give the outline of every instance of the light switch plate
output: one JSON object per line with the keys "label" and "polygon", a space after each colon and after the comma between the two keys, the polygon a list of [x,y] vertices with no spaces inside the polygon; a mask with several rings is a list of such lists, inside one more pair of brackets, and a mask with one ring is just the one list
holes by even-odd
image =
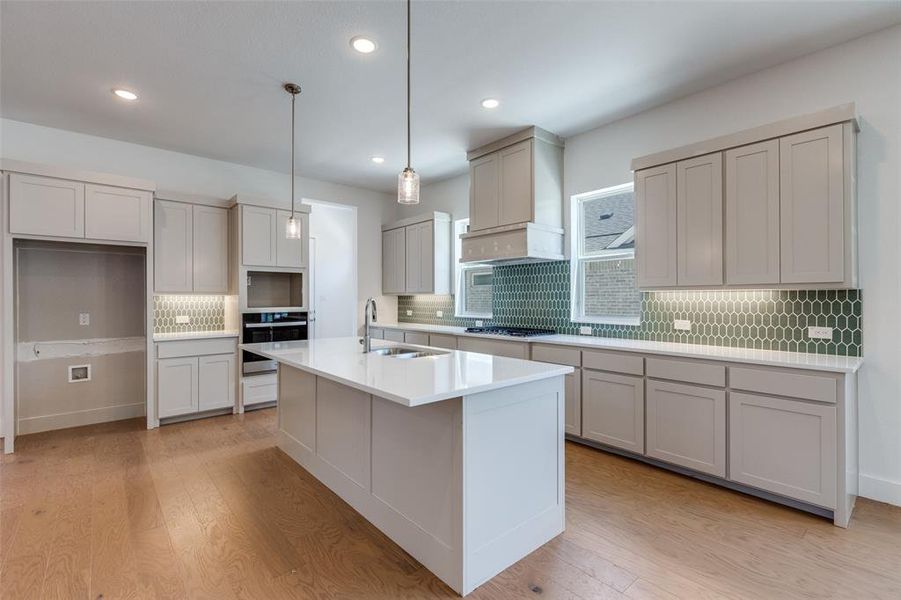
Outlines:
{"label": "light switch plate", "polygon": [[436,317],[441,318],[443,317],[443,311],[439,310],[437,310],[436,313]]}
{"label": "light switch plate", "polygon": [[82,326],[86,326],[90,325],[90,313],[79,313],[79,325]]}
{"label": "light switch plate", "polygon": [[579,330],[579,334],[582,335],[591,335],[592,333],[592,328],[589,326],[580,326]]}
{"label": "light switch plate", "polygon": [[413,315],[413,311],[411,310],[406,310],[406,316],[411,316]]}
{"label": "light switch plate", "polygon": [[833,336],[833,328],[829,327],[820,327],[812,326],[808,328],[808,337],[812,339],[822,339],[831,340]]}
{"label": "light switch plate", "polygon": [[691,331],[691,321],[682,319],[674,319],[673,326],[675,330],[686,331]]}
{"label": "light switch plate", "polygon": [[186,315],[176,315],[175,320],[176,324],[189,324],[190,322],[190,317]]}

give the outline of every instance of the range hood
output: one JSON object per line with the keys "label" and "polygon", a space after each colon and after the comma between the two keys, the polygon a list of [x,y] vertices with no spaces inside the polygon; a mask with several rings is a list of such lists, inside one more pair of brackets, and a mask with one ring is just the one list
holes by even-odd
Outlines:
{"label": "range hood", "polygon": [[511,264],[560,260],[564,259],[563,200],[562,195],[563,141],[555,135],[535,126],[468,152],[470,171],[470,230],[460,236],[462,249],[461,263]]}
{"label": "range hood", "polygon": [[560,260],[565,258],[563,250],[564,238],[564,230],[533,223],[522,223],[481,231],[461,234],[462,250],[461,263],[510,264],[519,264]]}

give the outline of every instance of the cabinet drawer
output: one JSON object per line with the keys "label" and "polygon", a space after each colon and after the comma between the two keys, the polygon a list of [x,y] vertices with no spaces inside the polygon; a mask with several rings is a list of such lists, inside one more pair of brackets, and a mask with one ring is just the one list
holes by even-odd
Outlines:
{"label": "cabinet drawer", "polygon": [[404,332],[400,330],[388,329],[384,329],[384,339],[390,341],[401,343],[405,342]]}
{"label": "cabinet drawer", "polygon": [[836,505],[837,456],[836,411],[835,406],[734,392],[729,394],[730,447],[729,478],[734,481],[814,504],[834,509]]}
{"label": "cabinet drawer", "polygon": [[208,339],[188,340],[157,342],[157,358],[167,358],[234,353],[236,350],[236,338],[212,338]]}
{"label": "cabinet drawer", "polygon": [[242,387],[243,405],[246,406],[268,402],[272,402],[278,400],[278,381],[276,373],[263,375],[245,377],[242,382]]}
{"label": "cabinet drawer", "polygon": [[429,343],[429,336],[427,333],[417,332],[411,332],[407,331],[409,332],[404,332],[404,341],[407,343],[427,346]]}
{"label": "cabinet drawer", "polygon": [[474,352],[497,356],[522,359],[528,359],[529,355],[529,348],[528,343],[465,337],[462,337],[458,339],[458,349],[464,351]]}
{"label": "cabinet drawer", "polygon": [[371,338],[376,339],[384,339],[385,335],[385,330],[378,328],[372,328],[371,326],[370,331]]}
{"label": "cabinet drawer", "polygon": [[457,339],[455,336],[446,334],[429,334],[429,344],[430,346],[454,350],[457,349]]}
{"label": "cabinet drawer", "polygon": [[721,387],[725,387],[726,371],[725,366],[694,361],[688,361],[653,358],[647,358],[647,376],[656,378]]}
{"label": "cabinet drawer", "polygon": [[720,477],[726,477],[726,391],[696,386],[649,380],[647,384],[646,401],[646,434],[647,456]]}
{"label": "cabinet drawer", "polygon": [[611,352],[599,350],[586,350],[582,351],[582,366],[585,368],[616,372],[624,373],[634,375],[644,375],[644,360],[643,356],[627,353]]}
{"label": "cabinet drawer", "polygon": [[531,358],[535,361],[566,365],[577,367],[581,367],[581,351],[577,348],[538,344],[533,344]]}
{"label": "cabinet drawer", "polygon": [[837,400],[837,391],[838,383],[835,378],[821,375],[810,375],[787,371],[756,369],[736,367],[730,367],[730,387],[735,389],[779,395],[830,403],[834,404]]}

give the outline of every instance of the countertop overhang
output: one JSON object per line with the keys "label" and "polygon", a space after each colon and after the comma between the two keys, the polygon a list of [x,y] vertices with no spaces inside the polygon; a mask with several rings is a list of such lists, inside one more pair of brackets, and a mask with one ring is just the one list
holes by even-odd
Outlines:
{"label": "countertop overhang", "polygon": [[[357,336],[300,341],[251,344],[241,344],[240,348],[275,360],[284,365],[300,369],[371,394],[411,407],[484,392],[568,374],[574,371],[573,367],[453,350],[435,349],[440,355],[410,359],[396,358],[363,352]],[[373,348],[413,345],[373,339]]]}

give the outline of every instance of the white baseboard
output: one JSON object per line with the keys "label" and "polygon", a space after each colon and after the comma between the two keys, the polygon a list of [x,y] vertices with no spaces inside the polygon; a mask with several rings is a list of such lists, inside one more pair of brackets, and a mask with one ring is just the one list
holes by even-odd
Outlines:
{"label": "white baseboard", "polygon": [[142,402],[133,404],[108,407],[73,412],[20,419],[18,423],[18,435],[47,431],[126,419],[135,418],[145,415],[145,406]]}
{"label": "white baseboard", "polygon": [[885,503],[901,506],[901,482],[885,479],[870,475],[859,474],[859,496]]}

